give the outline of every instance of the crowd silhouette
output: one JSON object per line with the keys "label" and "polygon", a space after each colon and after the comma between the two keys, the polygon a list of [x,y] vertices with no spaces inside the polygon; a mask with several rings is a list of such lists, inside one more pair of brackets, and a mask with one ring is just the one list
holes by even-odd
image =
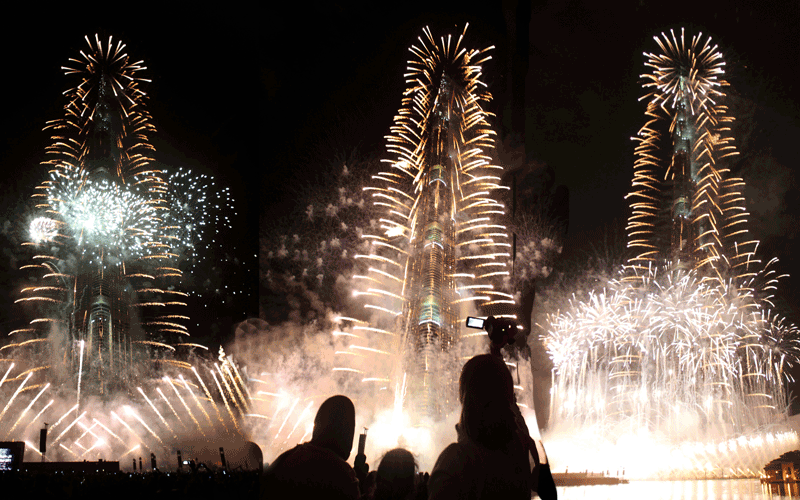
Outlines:
{"label": "crowd silhouette", "polygon": [[359,499],[367,500],[466,499],[502,498],[507,499],[530,499],[535,492],[544,500],[556,499],[556,490],[545,459],[541,460],[516,403],[511,375],[501,357],[493,353],[475,356],[464,365],[459,382],[459,397],[462,407],[456,430],[457,440],[441,452],[430,474],[420,474],[413,454],[402,448],[393,449],[384,455],[375,471],[370,472],[360,449],[354,463],[355,469],[346,462],[350,455],[355,437],[355,407],[350,399],[340,395],[331,397],[322,404],[316,416],[311,440],[283,453],[267,469],[261,483],[261,499],[303,498]]}
{"label": "crowd silhouette", "polygon": [[352,468],[347,462],[353,449],[355,434],[355,405],[344,395],[333,396],[324,401],[316,414],[311,440],[282,453],[264,472],[192,467],[187,472],[167,474],[155,469],[149,473],[23,472],[17,471],[0,473],[0,491],[21,492],[32,498],[105,498],[110,492],[118,499],[137,498],[160,499],[258,498],[263,499],[304,498],[383,500],[518,498],[529,500],[534,492],[545,500],[556,500],[556,490],[548,468],[539,457],[536,444],[530,435],[515,401],[512,377],[501,357],[495,354],[473,356],[464,366],[459,381],[459,397],[462,407],[456,430],[456,440],[441,452],[430,474],[420,472],[414,454],[403,448],[392,449],[380,457],[377,468],[370,472],[361,442]]}

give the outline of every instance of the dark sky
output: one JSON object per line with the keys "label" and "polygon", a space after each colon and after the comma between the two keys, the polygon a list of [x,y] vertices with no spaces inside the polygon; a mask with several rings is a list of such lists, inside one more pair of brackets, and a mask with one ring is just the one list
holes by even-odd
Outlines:
{"label": "dark sky", "polygon": [[[800,3],[779,1],[769,6],[756,2],[667,2],[643,0],[636,2],[536,1],[530,12],[530,56],[524,108],[532,144],[527,157],[555,168],[557,184],[567,185],[570,193],[570,223],[565,254],[577,251],[608,229],[624,226],[628,211],[624,197],[630,187],[634,158],[632,137],[644,123],[639,74],[645,73],[643,52],[659,50],[652,37],[672,28],[711,35],[726,58],[732,114],[738,120],[734,132],[741,154],[731,167],[746,180],[752,232],[760,239],[763,258],[780,257],[779,271],[794,274],[783,282],[780,293],[787,314],[800,322],[800,266],[793,257],[800,248],[797,231],[800,208],[795,173],[797,158],[794,148],[800,141],[800,121],[796,61],[800,60],[800,40],[796,27],[800,21]],[[347,157],[356,148],[361,155],[382,155],[391,120],[400,105],[408,48],[428,25],[436,36],[460,33],[465,22],[469,22],[466,46],[480,48],[495,44],[494,59],[484,65],[484,78],[497,101],[492,109],[502,122],[509,63],[507,20],[515,15],[518,2],[489,3],[437,2],[440,7],[414,7],[414,2],[354,9],[343,3],[311,3],[270,23],[261,57],[261,83],[266,92],[262,138],[269,136],[262,197],[267,218],[284,215],[298,200],[294,185],[319,182],[335,168],[333,158]]]}
{"label": "dark sky", "polygon": [[[110,35],[126,44],[128,53],[134,61],[143,60],[147,69],[142,76],[153,81],[141,87],[149,94],[148,108],[157,132],[151,136],[156,161],[172,168],[181,167],[215,177],[218,186],[231,188],[235,204],[234,229],[225,236],[225,243],[215,251],[208,250],[204,276],[192,276],[190,286],[196,289],[208,280],[211,290],[191,302],[191,331],[197,340],[212,345],[227,339],[235,323],[256,315],[257,234],[258,195],[252,171],[255,161],[255,119],[251,111],[257,104],[257,73],[248,54],[241,48],[255,46],[256,31],[243,28],[237,18],[218,16],[195,9],[169,18],[144,9],[122,15],[84,5],[28,12],[0,33],[4,50],[2,130],[0,148],[3,165],[1,181],[4,193],[0,206],[0,223],[3,233],[2,271],[6,277],[0,301],[9,304],[22,284],[13,269],[26,263],[15,246],[31,212],[28,200],[36,185],[45,179],[46,171],[39,163],[45,158],[44,149],[49,143],[50,134],[42,129],[46,121],[63,117],[64,92],[75,81],[64,76],[60,68],[88,46],[82,37],[99,33],[104,43]],[[3,328],[21,320],[4,306],[0,306]]]}

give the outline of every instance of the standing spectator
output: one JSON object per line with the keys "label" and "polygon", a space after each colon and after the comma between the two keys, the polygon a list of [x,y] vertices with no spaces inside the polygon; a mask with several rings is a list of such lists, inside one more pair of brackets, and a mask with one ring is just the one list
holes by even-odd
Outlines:
{"label": "standing spectator", "polygon": [[433,500],[452,499],[476,499],[496,498],[529,500],[534,483],[532,476],[532,464],[529,460],[530,438],[517,421],[518,412],[513,390],[513,379],[501,357],[488,354],[473,357],[465,364],[460,377],[460,399],[462,406],[460,421],[456,426],[457,442],[451,444],[439,455],[428,482],[429,499]]}
{"label": "standing spectator", "polygon": [[292,498],[358,499],[360,495],[356,474],[346,461],[349,457],[353,446],[355,427],[355,409],[351,400],[345,396],[337,395],[324,401],[316,414],[311,441],[299,445],[279,456],[267,470],[262,485],[261,498],[277,499]]}
{"label": "standing spectator", "polygon": [[414,500],[418,498],[427,498],[427,494],[419,495],[420,491],[425,489],[418,477],[418,466],[412,453],[403,448],[396,448],[386,453],[382,459],[377,470],[376,485],[373,500]]}

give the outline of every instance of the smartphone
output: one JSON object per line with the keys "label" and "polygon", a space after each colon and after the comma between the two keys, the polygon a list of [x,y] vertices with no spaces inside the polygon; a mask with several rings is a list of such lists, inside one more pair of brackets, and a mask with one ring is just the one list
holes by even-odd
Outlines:
{"label": "smartphone", "polygon": [[485,320],[481,318],[473,317],[468,317],[466,321],[466,326],[470,328],[482,329],[484,326]]}
{"label": "smartphone", "polygon": [[368,428],[365,427],[363,433],[359,435],[358,454],[363,455],[365,451],[365,448],[367,433]]}

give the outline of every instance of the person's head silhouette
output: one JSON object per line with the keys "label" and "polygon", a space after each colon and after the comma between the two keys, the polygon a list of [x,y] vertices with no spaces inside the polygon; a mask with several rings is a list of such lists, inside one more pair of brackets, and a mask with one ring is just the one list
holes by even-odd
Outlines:
{"label": "person's head silhouette", "polygon": [[513,381],[511,375],[501,358],[486,354],[473,357],[464,365],[460,378],[460,391],[459,395],[462,406],[460,429],[468,437],[481,445],[491,449],[504,447],[513,437],[516,428],[515,419],[512,407],[515,403]]}
{"label": "person's head silhouette", "polygon": [[355,409],[353,403],[347,396],[337,395],[329,398],[322,403],[315,417],[314,426],[311,443],[331,450],[344,460],[348,459],[353,446],[355,427]]}
{"label": "person's head silhouette", "polygon": [[416,485],[417,466],[415,458],[411,452],[402,448],[396,448],[386,453],[381,461],[377,471],[375,499],[400,499],[407,498],[409,494],[413,493]]}

